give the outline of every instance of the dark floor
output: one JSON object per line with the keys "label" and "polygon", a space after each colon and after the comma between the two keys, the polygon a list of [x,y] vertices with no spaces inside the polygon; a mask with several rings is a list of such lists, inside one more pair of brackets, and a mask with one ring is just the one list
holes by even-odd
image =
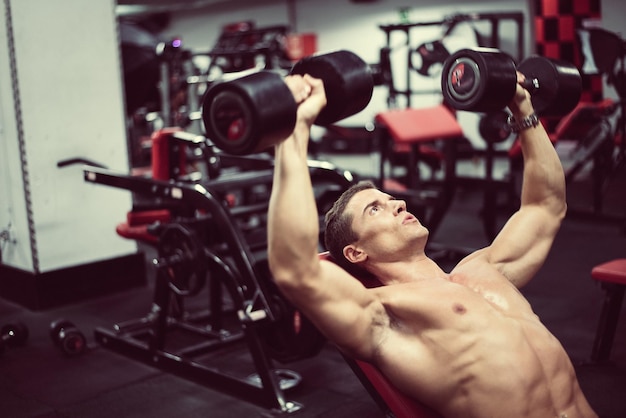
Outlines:
{"label": "dark floor", "polygon": [[[3,323],[22,321],[29,327],[30,335],[26,346],[7,350],[0,358],[0,416],[13,418],[26,417],[156,417],[242,417],[267,415],[269,410],[114,353],[98,345],[92,332],[98,327],[110,328],[114,323],[144,316],[150,308],[152,284],[147,286],[44,311],[31,311],[0,298],[0,315]],[[626,418],[626,313],[623,308],[611,359],[608,364],[590,364],[589,358],[603,295],[602,290],[590,279],[590,270],[595,265],[613,258],[626,256],[626,238],[623,221],[608,220],[597,216],[583,216],[590,197],[587,183],[583,180],[569,186],[570,211],[548,260],[535,279],[523,291],[548,328],[560,339],[575,365],[581,385],[591,404],[602,417]],[[332,346],[326,346],[318,356],[283,366],[299,373],[303,379],[301,384],[287,393],[287,398],[304,406],[291,417],[379,417],[383,416],[342,358]],[[486,244],[480,217],[480,192],[461,189],[433,240],[440,243],[476,249]],[[61,317],[71,320],[87,336],[88,350],[80,356],[68,358],[52,344],[49,332],[50,322]],[[611,184],[606,196],[607,208],[604,214],[626,217],[626,173],[621,172]],[[242,356],[235,365],[222,364],[224,368],[241,369],[247,351],[242,347],[236,347],[228,354],[232,357]],[[497,219],[501,223],[506,217],[505,209]],[[502,416],[512,416],[505,407]]]}

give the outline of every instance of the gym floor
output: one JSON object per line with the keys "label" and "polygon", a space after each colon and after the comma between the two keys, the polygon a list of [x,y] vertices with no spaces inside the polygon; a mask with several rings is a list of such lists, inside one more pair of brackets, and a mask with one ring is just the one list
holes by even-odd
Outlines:
{"label": "gym floor", "polygon": [[[250,417],[271,415],[271,411],[138,362],[99,346],[92,332],[98,327],[110,328],[120,321],[143,317],[150,309],[154,280],[149,274],[148,285],[44,311],[32,311],[0,298],[0,315],[3,324],[19,320],[29,327],[29,338],[25,346],[7,349],[0,357],[0,414],[5,417],[79,417],[83,418],[110,417]],[[626,403],[622,400],[626,389],[626,315],[623,308],[610,362],[594,365],[589,360],[603,295],[601,288],[590,277],[591,267],[614,258],[625,257],[626,171],[623,167],[610,181],[605,197],[605,207],[601,215],[591,215],[587,210],[591,200],[589,180],[583,175],[568,187],[569,213],[557,238],[550,256],[536,277],[523,291],[538,315],[562,343],[573,361],[582,387],[592,405],[601,417],[620,418],[626,416]],[[289,415],[296,417],[380,417],[384,416],[334,347],[328,344],[318,356],[279,367],[295,371],[302,376],[302,383],[287,392],[287,398],[302,405],[302,409]],[[452,205],[431,241],[466,248],[478,248],[487,244],[481,221],[482,193],[478,188],[465,187],[457,191]],[[87,336],[88,348],[81,356],[67,357],[52,343],[49,330],[51,321],[64,317],[72,322]],[[352,156],[327,155],[322,157],[354,171],[375,169],[377,164],[370,155]],[[498,212],[498,222],[503,223],[509,213],[504,209]],[[503,406],[502,416],[516,415]],[[146,264],[150,266],[151,252],[146,250]],[[240,347],[235,346],[230,354],[234,355]]]}

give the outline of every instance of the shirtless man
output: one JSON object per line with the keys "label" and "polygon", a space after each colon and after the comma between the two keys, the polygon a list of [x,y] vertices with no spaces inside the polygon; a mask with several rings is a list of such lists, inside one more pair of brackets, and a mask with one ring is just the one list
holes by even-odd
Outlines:
{"label": "shirtless man", "polygon": [[[365,188],[337,202],[328,219],[328,239],[332,256],[341,263],[342,258],[376,277],[384,286],[367,288],[345,269],[318,256],[318,215],[307,164],[307,147],[311,123],[326,101],[321,81],[307,76],[293,76],[286,80],[299,104],[297,124],[292,134],[275,148],[276,165],[269,211],[269,262],[273,276],[282,292],[315,323],[320,330],[347,355],[373,363],[398,389],[447,417],[596,417],[581,391],[572,365],[563,347],[541,322],[518,289],[528,283],[544,262],[566,211],[564,174],[556,152],[541,124],[523,130],[520,134],[525,164],[520,208],[508,221],[491,245],[467,256],[448,274],[424,254],[429,231],[406,209],[406,203],[374,188]],[[519,121],[533,113],[529,94],[520,84],[508,108]],[[341,230],[341,218],[354,235]]]}

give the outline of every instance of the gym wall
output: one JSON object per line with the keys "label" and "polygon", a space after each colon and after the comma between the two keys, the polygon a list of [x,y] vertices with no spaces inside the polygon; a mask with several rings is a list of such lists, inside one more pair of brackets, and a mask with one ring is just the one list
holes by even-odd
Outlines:
{"label": "gym wall", "polygon": [[[131,206],[131,195],[127,192],[85,183],[81,164],[59,168],[56,163],[73,158],[85,158],[123,172],[129,169],[117,33],[114,10],[115,0],[8,0],[0,4],[0,19],[4,23],[0,35],[0,174],[0,229],[9,238],[2,240],[2,262],[0,266],[0,294],[7,299],[15,299],[28,306],[38,308],[53,302],[45,298],[63,290],[68,295],[57,295],[66,301],[88,291],[102,288],[96,279],[106,275],[107,265],[131,258],[138,263],[136,243],[116,236],[115,225],[123,220]],[[76,283],[64,288],[55,285],[51,277],[67,269],[94,265],[94,269],[75,269]],[[69,273],[61,276],[66,280],[73,276]],[[134,270],[127,265],[130,276]]]}

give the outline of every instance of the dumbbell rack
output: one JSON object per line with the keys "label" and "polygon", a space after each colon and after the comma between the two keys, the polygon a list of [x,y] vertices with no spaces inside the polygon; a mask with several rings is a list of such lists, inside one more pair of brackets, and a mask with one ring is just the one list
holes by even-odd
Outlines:
{"label": "dumbbell rack", "polygon": [[[228,251],[228,259],[209,248],[203,248],[203,254],[212,278],[219,278],[219,283],[211,279],[212,290],[219,290],[222,283],[229,294],[232,307],[222,305],[221,292],[211,293],[211,306],[208,314],[179,318],[169,312],[173,294],[164,269],[157,269],[153,306],[145,317],[116,324],[111,328],[97,328],[94,333],[97,342],[108,349],[133,359],[276,412],[287,413],[299,410],[303,405],[286,400],[285,391],[301,378],[295,373],[288,370],[275,368],[262,339],[262,331],[278,321],[279,314],[266,285],[259,278],[255,257],[243,233],[233,220],[233,213],[218,196],[224,191],[256,182],[271,182],[273,169],[270,162],[244,158],[241,164],[261,166],[266,165],[267,169],[236,173],[209,182],[205,185],[162,181],[115,172],[100,168],[85,168],[84,181],[125,189],[143,195],[183,203],[210,217],[212,230],[221,242],[221,247]],[[247,347],[256,373],[241,377],[205,363],[200,356],[217,352],[243,341]],[[311,161],[310,168],[312,178],[332,184],[343,190],[353,181],[348,173],[344,173],[327,164]],[[168,345],[167,336],[173,330],[190,332],[199,338],[199,342],[176,350]],[[236,329],[227,328],[221,320],[222,315],[228,315]],[[210,326],[199,325],[206,317],[213,320]],[[215,314],[221,316],[215,321]]]}

